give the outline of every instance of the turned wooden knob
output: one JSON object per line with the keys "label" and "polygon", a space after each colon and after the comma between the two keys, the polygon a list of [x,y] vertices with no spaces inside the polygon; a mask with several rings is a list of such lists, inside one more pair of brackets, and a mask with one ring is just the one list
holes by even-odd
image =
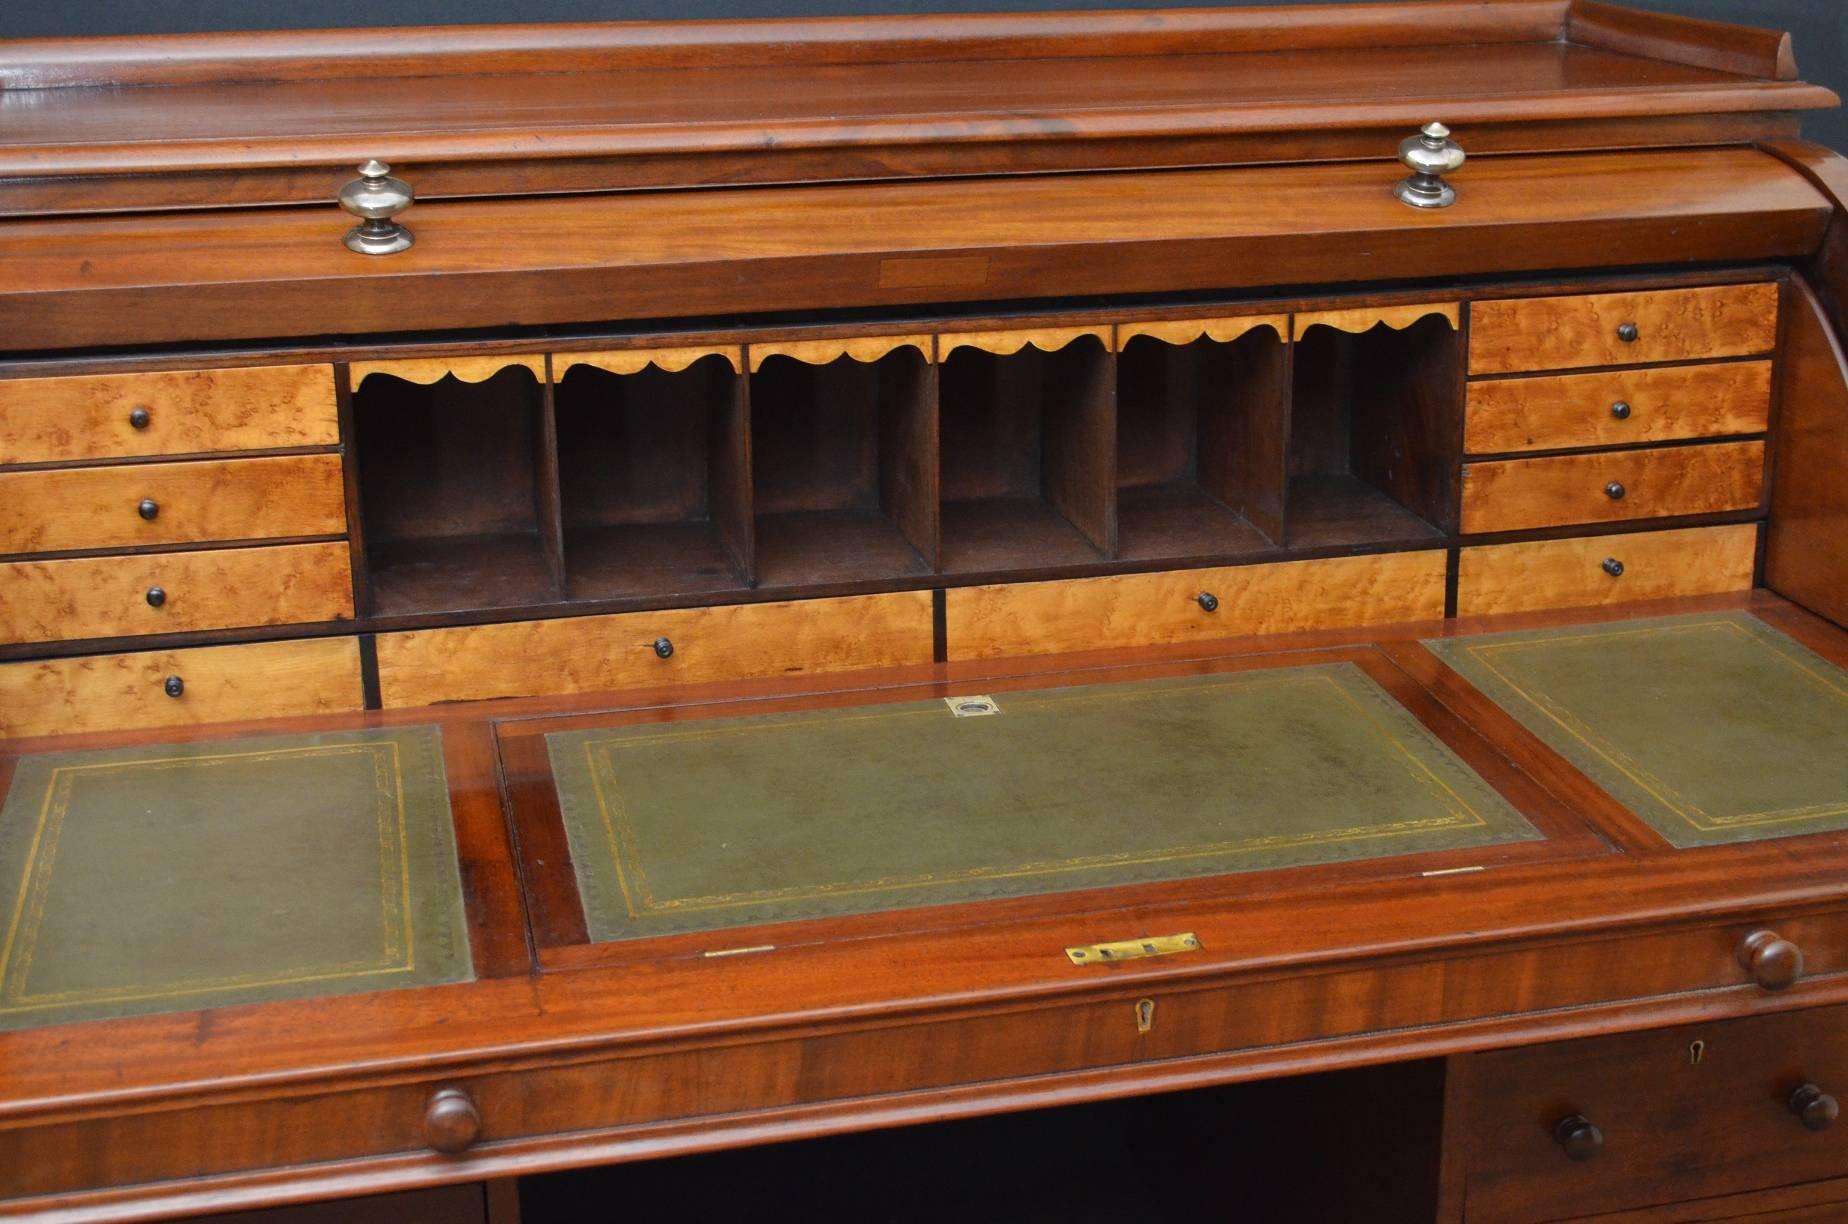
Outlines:
{"label": "turned wooden knob", "polygon": [[653,649],[658,658],[665,659],[671,658],[675,652],[675,646],[669,638],[664,636],[656,639],[653,645]]}
{"label": "turned wooden knob", "polygon": [[1601,1152],[1604,1140],[1601,1129],[1583,1115],[1575,1113],[1562,1118],[1554,1125],[1553,1132],[1554,1138],[1568,1158],[1575,1161],[1589,1160]]}
{"label": "turned wooden knob", "polygon": [[1804,959],[1800,947],[1769,930],[1758,930],[1747,935],[1738,947],[1738,959],[1760,987],[1769,991],[1783,990],[1795,983],[1803,973]]}
{"label": "turned wooden knob", "polygon": [[1626,322],[1619,325],[1617,329],[1617,334],[1620,340],[1625,343],[1634,343],[1640,338],[1640,331],[1637,324],[1633,322]]}
{"label": "turned wooden knob", "polygon": [[1208,613],[1213,613],[1217,611],[1220,605],[1220,601],[1216,595],[1210,592],[1202,592],[1196,597],[1196,601],[1202,610]]}
{"label": "turned wooden knob", "polygon": [[1830,1129],[1840,1113],[1837,1099],[1813,1083],[1804,1083],[1794,1091],[1788,1102],[1789,1109],[1808,1130],[1820,1132]]}
{"label": "turned wooden knob", "polygon": [[134,407],[128,415],[128,420],[132,428],[139,430],[145,430],[151,422],[151,413],[147,407]]}
{"label": "turned wooden knob", "polygon": [[426,1108],[424,1120],[425,1137],[430,1147],[441,1153],[453,1155],[466,1151],[479,1137],[482,1129],[482,1118],[476,1105],[466,1090],[454,1087],[441,1089],[433,1093]]}

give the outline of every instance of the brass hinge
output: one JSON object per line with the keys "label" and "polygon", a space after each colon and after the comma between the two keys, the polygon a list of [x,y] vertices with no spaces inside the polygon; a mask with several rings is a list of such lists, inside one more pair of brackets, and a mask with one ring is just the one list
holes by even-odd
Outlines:
{"label": "brass hinge", "polygon": [[1199,951],[1201,946],[1195,934],[1188,933],[1065,948],[1065,953],[1074,965],[1084,965]]}

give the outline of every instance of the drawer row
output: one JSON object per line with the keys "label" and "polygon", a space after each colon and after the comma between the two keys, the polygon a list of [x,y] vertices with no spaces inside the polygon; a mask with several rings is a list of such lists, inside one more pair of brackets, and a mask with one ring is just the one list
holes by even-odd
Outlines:
{"label": "drawer row", "polygon": [[[376,638],[379,696],[387,707],[923,665],[938,655],[932,592],[912,591],[868,596],[627,613],[385,633]],[[944,594],[942,646],[950,661],[1153,645],[1439,619],[1445,614],[1446,554],[1435,549],[1369,556],[952,589]],[[359,643],[349,636],[22,662],[0,666],[0,735],[22,736],[352,711],[364,706]],[[128,622],[192,629],[218,627],[232,607],[241,624],[259,609],[273,624],[349,617],[352,609],[343,543],[51,563],[93,567],[83,601],[75,588],[30,606],[46,609],[25,631],[79,637]],[[1467,548],[1461,551],[1457,609],[1462,615],[1606,604],[1750,589],[1759,528],[1744,524]],[[176,582],[157,608],[147,596],[159,581]],[[8,632],[20,632],[18,610],[8,605]],[[278,580],[275,555],[294,560]],[[176,580],[169,568],[178,560],[189,566]]]}
{"label": "drawer row", "polygon": [[[0,379],[0,467],[237,451],[337,446],[340,438],[332,365],[313,364],[11,379]],[[1764,283],[1644,292],[1484,301],[1473,303],[1468,368],[1473,377],[1749,357],[1768,354],[1775,347],[1779,286]],[[1757,362],[1694,370],[1635,371],[1481,384],[1471,389],[1468,450],[1473,453],[1640,442],[1761,430],[1769,392],[1769,364]],[[1622,402],[1635,410],[1626,417],[1583,419],[1582,405]]]}

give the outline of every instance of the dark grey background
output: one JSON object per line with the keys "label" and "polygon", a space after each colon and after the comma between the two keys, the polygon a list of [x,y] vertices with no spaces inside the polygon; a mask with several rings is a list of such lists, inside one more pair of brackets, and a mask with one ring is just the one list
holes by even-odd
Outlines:
{"label": "dark grey background", "polygon": [[[124,34],[317,27],[432,25],[466,23],[822,15],[863,15],[882,13],[1219,6],[1250,3],[1254,0],[929,0],[0,0],[0,37]],[[1804,77],[1848,95],[1848,4],[1842,0],[1643,0],[1637,7],[1791,30],[1794,38]],[[1811,137],[1848,150],[1848,117],[1837,112],[1813,117],[1806,127]]]}

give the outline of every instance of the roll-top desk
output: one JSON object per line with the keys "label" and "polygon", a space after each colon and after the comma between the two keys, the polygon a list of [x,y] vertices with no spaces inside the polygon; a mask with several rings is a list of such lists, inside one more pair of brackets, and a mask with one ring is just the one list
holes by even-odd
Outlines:
{"label": "roll-top desk", "polygon": [[1264,1218],[1478,1221],[1832,1219],[1848,1212],[1848,1148],[1832,1096],[1848,1085],[1848,393],[1848,162],[1799,138],[1800,114],[1838,101],[1799,78],[1787,37],[1572,0],[1432,0],[1308,8],[300,33],[0,44],[0,1216],[132,1220],[449,1186],[920,1122],[1368,1068],[1409,1088],[1386,1159],[1406,1185],[1350,1215],[1337,1169]]}

